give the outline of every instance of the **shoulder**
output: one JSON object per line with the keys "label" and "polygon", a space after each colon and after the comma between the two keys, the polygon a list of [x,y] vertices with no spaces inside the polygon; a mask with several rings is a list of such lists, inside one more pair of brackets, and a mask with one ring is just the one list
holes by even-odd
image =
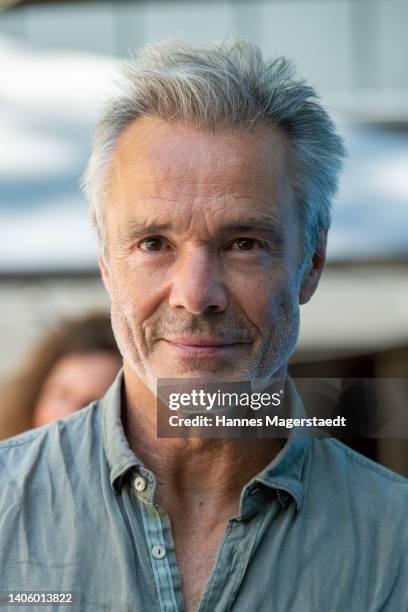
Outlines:
{"label": "shoulder", "polygon": [[408,522],[407,518],[408,498],[408,480],[360,454],[334,438],[311,438],[310,451],[305,469],[306,493],[304,503],[309,524],[315,537],[317,533],[336,557],[336,561],[352,569],[355,583],[363,589],[369,588],[373,594],[375,590],[390,604],[386,609],[401,609],[401,603],[406,597],[406,587],[408,579]]}
{"label": "shoulder", "polygon": [[0,454],[5,453],[10,449],[25,445],[34,445],[36,440],[42,440],[46,439],[51,440],[53,434],[57,431],[61,432],[66,431],[68,435],[75,432],[78,427],[82,427],[95,417],[95,412],[98,407],[99,401],[96,401],[66,417],[45,425],[27,431],[9,438],[0,441]]}
{"label": "shoulder", "polygon": [[357,520],[361,519],[367,527],[374,529],[389,529],[390,533],[398,523],[405,535],[408,545],[408,533],[406,515],[408,504],[408,479],[363,456],[336,439],[330,438],[313,438],[311,448],[311,470],[309,480],[310,493],[323,499],[329,497],[329,503],[339,512],[348,513]]}
{"label": "shoulder", "polygon": [[[83,513],[84,506],[98,489],[99,482],[100,440],[98,401],[61,420],[2,441],[0,447],[0,565],[4,570],[2,579],[9,584],[22,584],[27,577],[39,584],[58,573],[58,568],[69,567],[61,564],[68,550],[75,549],[78,539],[75,535],[74,526],[79,525],[86,531],[89,527],[88,520],[90,513]],[[67,534],[71,534],[70,541],[66,541]]]}
{"label": "shoulder", "polygon": [[98,433],[97,421],[99,417],[98,412],[99,402],[95,402],[69,416],[49,424],[23,433],[0,442],[0,506],[11,498],[22,493],[27,489],[27,483],[33,484],[46,478],[52,479],[53,475],[61,474],[61,469],[75,470],[75,465],[84,456],[89,456],[88,448],[92,445],[92,441]]}
{"label": "shoulder", "polygon": [[408,495],[408,479],[402,476],[357,452],[335,438],[314,438],[313,451],[317,459],[325,460],[327,463],[327,469],[332,470],[334,474],[342,475],[351,478],[355,478],[367,480],[372,484],[376,481],[380,486],[387,487],[395,487],[401,490],[403,493]]}

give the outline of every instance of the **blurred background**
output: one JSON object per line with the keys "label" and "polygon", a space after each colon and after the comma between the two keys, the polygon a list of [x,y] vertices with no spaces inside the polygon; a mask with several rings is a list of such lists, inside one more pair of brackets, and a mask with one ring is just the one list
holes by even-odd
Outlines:
{"label": "blurred background", "polygon": [[[119,61],[147,42],[172,36],[197,45],[232,35],[244,35],[258,44],[269,55],[285,55],[294,59],[299,72],[318,92],[340,127],[349,152],[333,217],[327,268],[316,296],[302,310],[301,338],[291,368],[293,376],[408,378],[408,0],[206,0],[26,1],[0,0],[0,381],[7,382],[33,344],[61,320],[108,308],[108,301],[99,278],[96,263],[96,244],[78,184],[90,152],[92,128],[102,102],[112,86],[112,76]],[[408,444],[406,440],[353,440],[356,449],[408,476]]]}

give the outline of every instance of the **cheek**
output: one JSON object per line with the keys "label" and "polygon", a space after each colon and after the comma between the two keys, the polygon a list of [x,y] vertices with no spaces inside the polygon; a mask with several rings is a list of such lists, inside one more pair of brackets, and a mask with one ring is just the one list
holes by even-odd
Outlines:
{"label": "cheek", "polygon": [[298,289],[296,283],[289,276],[283,268],[272,271],[268,274],[254,275],[250,278],[248,277],[242,281],[237,281],[230,286],[230,295],[238,306],[254,324],[259,328],[265,330],[278,321],[287,318],[288,313],[294,311],[298,306]]}
{"label": "cheek", "polygon": [[112,288],[112,311],[118,313],[122,313],[127,318],[131,317],[133,325],[141,325],[155,310],[159,304],[157,286],[155,280],[146,275],[142,269],[130,266],[128,262],[121,262],[111,270]]}

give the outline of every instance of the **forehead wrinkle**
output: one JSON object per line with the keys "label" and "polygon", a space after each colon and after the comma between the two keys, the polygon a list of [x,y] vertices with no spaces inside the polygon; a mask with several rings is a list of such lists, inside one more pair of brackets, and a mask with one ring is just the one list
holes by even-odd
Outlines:
{"label": "forehead wrinkle", "polygon": [[235,191],[233,186],[229,187],[222,181],[212,181],[197,180],[192,177],[190,178],[185,175],[179,176],[164,175],[161,173],[155,173],[150,167],[149,176],[142,170],[134,172],[130,181],[127,178],[120,170],[115,173],[116,183],[123,198],[127,200],[134,195],[135,199],[144,200],[164,200],[177,201],[182,197],[189,197],[193,198],[198,197],[223,197]]}
{"label": "forehead wrinkle", "polygon": [[[233,184],[229,190],[219,190],[215,193],[209,193],[206,185],[206,194],[186,193],[177,188],[178,182],[170,189],[157,189],[157,183],[143,182],[145,189],[128,196],[129,203],[133,197],[136,204],[133,208],[132,216],[136,214],[136,220],[139,212],[142,222],[147,224],[153,219],[158,223],[167,222],[169,213],[179,217],[178,226],[185,225],[187,218],[191,217],[190,223],[199,222],[204,217],[208,221],[223,216],[227,222],[230,218],[234,220],[240,215],[248,216],[250,211],[252,216],[257,215],[259,219],[264,218],[266,222],[279,221],[282,211],[275,193],[268,198],[255,189],[253,193],[236,192]],[[190,186],[190,181],[184,182]],[[180,208],[177,204],[181,204]]]}
{"label": "forehead wrinkle", "polygon": [[[121,225],[119,231],[119,239],[125,242],[137,237],[144,236],[148,234],[160,234],[181,235],[189,232],[192,226],[197,225],[198,236],[209,238],[210,236],[219,237],[241,232],[245,233],[270,234],[272,238],[282,234],[281,216],[274,210],[257,215],[252,211],[237,216],[237,209],[231,207],[226,210],[227,214],[217,220],[214,210],[209,210],[207,215],[204,209],[199,217],[182,215],[182,219],[177,219],[177,215],[168,221],[168,215],[148,215],[140,219],[134,218]],[[228,214],[229,210],[233,214]]]}
{"label": "forehead wrinkle", "polygon": [[144,174],[139,177],[135,174],[136,181],[132,181],[133,189],[129,190],[129,185],[124,183],[123,176],[117,175],[120,190],[127,200],[132,197],[137,198],[140,202],[159,201],[170,201],[178,202],[181,197],[201,200],[218,198],[223,200],[230,198],[236,202],[255,201],[267,206],[273,205],[275,200],[282,200],[282,188],[276,183],[272,186],[270,198],[266,199],[260,192],[259,183],[248,180],[243,180],[228,184],[224,181],[198,181],[192,178],[182,177],[152,176],[147,178]]}
{"label": "forehead wrinkle", "polygon": [[[185,172],[191,173],[193,169],[199,172],[203,166],[213,174],[224,177],[229,168],[237,170],[242,164],[253,174],[275,176],[276,166],[287,165],[288,152],[284,135],[277,129],[260,129],[258,135],[244,130],[213,134],[178,124],[170,124],[157,118],[142,118],[130,124],[120,139],[116,151],[116,158],[126,164],[131,158],[134,171],[143,164],[145,172],[148,165],[150,171],[156,167],[166,173],[168,180],[178,166]],[[256,146],[250,156],[241,139],[249,139],[250,149],[254,142]],[[270,163],[259,164],[259,158],[270,160]],[[273,138],[258,138],[269,134]],[[195,182],[199,178],[195,172]]]}
{"label": "forehead wrinkle", "polygon": [[[214,191],[208,192],[208,185],[204,185],[206,194],[193,193],[197,186],[186,179],[183,184],[188,186],[188,190],[180,189],[180,182],[173,181],[170,189],[168,183],[163,182],[164,190],[156,182],[144,181],[144,188],[131,194],[126,188],[122,195],[128,203],[132,205],[132,197],[137,205],[132,207],[137,216],[137,210],[142,213],[141,222],[147,225],[154,223],[158,225],[167,223],[169,215],[178,219],[177,226],[181,232],[188,232],[192,225],[205,223],[205,235],[211,235],[216,229],[214,225],[236,224],[249,214],[268,224],[273,223],[279,226],[281,218],[281,193],[271,193],[270,198],[260,197],[259,190],[254,189],[245,194],[241,192],[237,193],[235,186],[231,186],[230,191],[218,188]],[[251,191],[258,192],[255,198]],[[181,210],[178,205],[182,199],[182,205]],[[171,231],[168,226],[166,231]],[[125,236],[130,233],[125,231]]]}
{"label": "forehead wrinkle", "polygon": [[[244,132],[231,139],[223,139],[221,134],[221,148],[211,146],[215,141],[208,140],[202,133],[189,140],[190,131],[185,134],[162,121],[154,123],[150,120],[147,130],[142,131],[141,138],[137,138],[138,131],[128,134],[128,139],[119,146],[114,157],[115,181],[119,191],[117,199],[133,207],[133,201],[143,204],[148,199],[162,203],[177,203],[182,199],[185,206],[190,209],[211,198],[208,206],[213,205],[213,198],[221,198],[223,210],[229,208],[227,199],[239,203],[246,200],[255,200],[263,206],[274,208],[274,204],[281,204],[288,192],[288,152],[279,136],[276,144],[269,140],[261,143],[255,150],[253,156],[247,155],[238,136],[245,136]],[[165,133],[168,137],[163,140],[163,135],[159,129],[163,124]],[[239,166],[245,170],[240,175]],[[262,179],[269,178],[268,185]],[[221,207],[216,206],[216,215]],[[230,150],[232,155],[226,155]],[[261,155],[263,162],[259,163]],[[174,150],[173,139],[176,145]]]}

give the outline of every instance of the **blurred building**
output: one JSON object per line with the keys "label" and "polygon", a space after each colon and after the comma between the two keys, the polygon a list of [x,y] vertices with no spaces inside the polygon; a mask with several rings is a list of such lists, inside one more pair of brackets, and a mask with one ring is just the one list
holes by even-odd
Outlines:
{"label": "blurred building", "polygon": [[[404,0],[188,0],[37,2],[3,0],[0,15],[0,116],[3,155],[0,161],[0,375],[4,377],[20,359],[29,342],[58,317],[108,303],[96,269],[96,246],[78,184],[90,150],[91,130],[102,99],[112,86],[112,76],[119,61],[147,42],[172,36],[196,44],[239,34],[257,42],[267,54],[293,57],[299,73],[314,85],[339,123],[349,151],[341,189],[333,217],[328,266],[316,296],[302,310],[301,338],[292,366],[293,375],[325,377],[408,377],[408,72],[405,65],[408,54],[408,2]],[[355,444],[367,454],[408,475],[408,441],[368,440]]]}

